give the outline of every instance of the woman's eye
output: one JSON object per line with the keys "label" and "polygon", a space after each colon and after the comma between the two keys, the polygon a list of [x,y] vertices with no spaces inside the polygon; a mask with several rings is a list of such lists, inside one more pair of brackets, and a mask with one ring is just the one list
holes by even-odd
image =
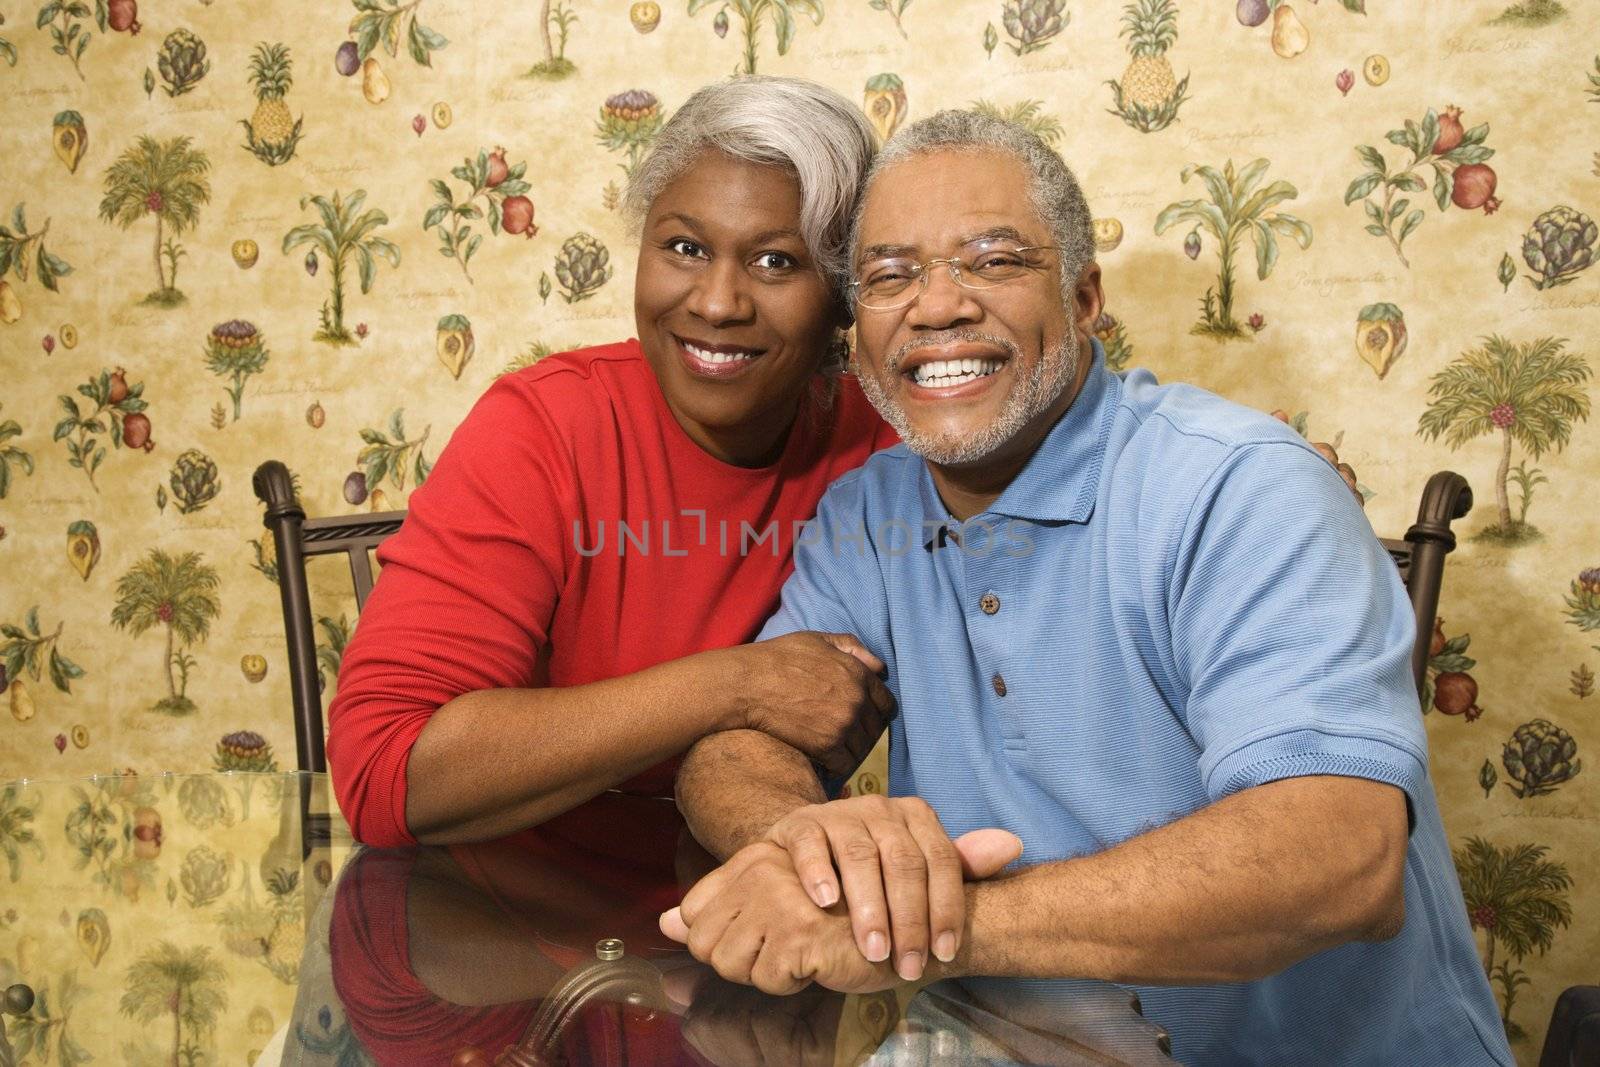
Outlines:
{"label": "woman's eye", "polygon": [[700,258],[703,254],[703,249],[696,243],[684,238],[677,238],[667,242],[666,246],[670,251],[683,256],[693,258]]}
{"label": "woman's eye", "polygon": [[796,260],[787,254],[779,252],[765,252],[756,257],[754,265],[760,269],[770,271],[775,271],[788,269],[797,265]]}

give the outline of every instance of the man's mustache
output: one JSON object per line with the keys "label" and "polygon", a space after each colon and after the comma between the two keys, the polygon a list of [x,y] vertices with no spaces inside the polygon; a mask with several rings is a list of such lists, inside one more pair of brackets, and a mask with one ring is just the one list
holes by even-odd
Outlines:
{"label": "man's mustache", "polygon": [[1020,349],[1013,341],[999,336],[972,329],[950,329],[920,335],[900,346],[885,360],[884,371],[886,375],[898,375],[905,360],[921,349],[946,346],[962,343],[978,343],[987,344],[1004,350],[1011,359],[1020,356]]}

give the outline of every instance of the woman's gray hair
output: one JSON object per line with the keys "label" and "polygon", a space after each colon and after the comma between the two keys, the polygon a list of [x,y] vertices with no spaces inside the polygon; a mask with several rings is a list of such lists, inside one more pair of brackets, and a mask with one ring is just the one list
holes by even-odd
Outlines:
{"label": "woman's gray hair", "polygon": [[834,90],[807,80],[788,77],[747,76],[706,86],[692,94],[658,133],[649,152],[629,182],[623,205],[638,227],[663,190],[710,148],[753,163],[785,167],[797,177],[801,199],[800,235],[823,276],[835,291],[843,292],[849,274],[848,241],[852,213],[876,148],[874,131],[860,110]]}
{"label": "woman's gray hair", "polygon": [[849,258],[853,270],[866,189],[877,176],[890,167],[924,153],[942,150],[1004,153],[1017,159],[1027,169],[1032,205],[1050,230],[1052,243],[1060,249],[1061,287],[1069,300],[1079,272],[1095,257],[1091,215],[1077,180],[1060,156],[1035,134],[1017,123],[971,111],[946,109],[910,125],[891,140],[873,161],[850,227]]}

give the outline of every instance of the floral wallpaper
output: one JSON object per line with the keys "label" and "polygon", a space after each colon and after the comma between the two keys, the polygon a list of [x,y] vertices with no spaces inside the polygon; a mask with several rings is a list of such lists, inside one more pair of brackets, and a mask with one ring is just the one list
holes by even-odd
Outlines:
{"label": "floral wallpaper", "polygon": [[[1292,422],[1358,487],[1379,533],[1400,536],[1429,473],[1447,467],[1467,476],[1478,499],[1449,562],[1425,701],[1435,774],[1472,921],[1519,1057],[1534,1062],[1554,998],[1600,958],[1600,805],[1583,757],[1600,742],[1600,527],[1589,496],[1600,445],[1592,420],[1599,320],[1600,8],[1570,0],[1478,0],[1428,5],[1379,0],[1132,0],[1127,4],[1058,0],[568,0],[474,4],[451,0],[290,1],[265,7],[190,0],[0,0],[0,367],[0,671],[0,779],[281,766],[293,747],[274,557],[248,483],[262,459],[288,462],[313,515],[403,507],[465,411],[494,378],[561,349],[628,336],[633,242],[617,206],[624,184],[675,105],[701,83],[742,72],[805,74],[856,98],[882,135],[940,107],[981,107],[1028,124],[1067,156],[1090,195],[1109,305],[1097,329],[1113,362],[1200,384]],[[344,574],[332,563],[312,567],[320,662],[330,686],[356,614]],[[1,810],[12,880],[70,860],[81,826],[33,822],[29,837]],[[75,888],[68,912],[93,910],[104,888]],[[881,756],[851,788],[882,788]]]}

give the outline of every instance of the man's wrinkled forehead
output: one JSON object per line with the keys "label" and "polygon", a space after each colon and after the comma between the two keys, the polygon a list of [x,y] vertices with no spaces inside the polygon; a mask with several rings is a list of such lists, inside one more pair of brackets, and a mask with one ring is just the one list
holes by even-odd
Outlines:
{"label": "man's wrinkled forehead", "polygon": [[899,159],[874,175],[866,188],[855,233],[854,264],[888,256],[948,255],[985,236],[1015,240],[1023,244],[1038,243],[1039,235],[1028,231],[1043,227],[1028,192],[1027,172],[1021,160],[990,148],[942,146]]}

